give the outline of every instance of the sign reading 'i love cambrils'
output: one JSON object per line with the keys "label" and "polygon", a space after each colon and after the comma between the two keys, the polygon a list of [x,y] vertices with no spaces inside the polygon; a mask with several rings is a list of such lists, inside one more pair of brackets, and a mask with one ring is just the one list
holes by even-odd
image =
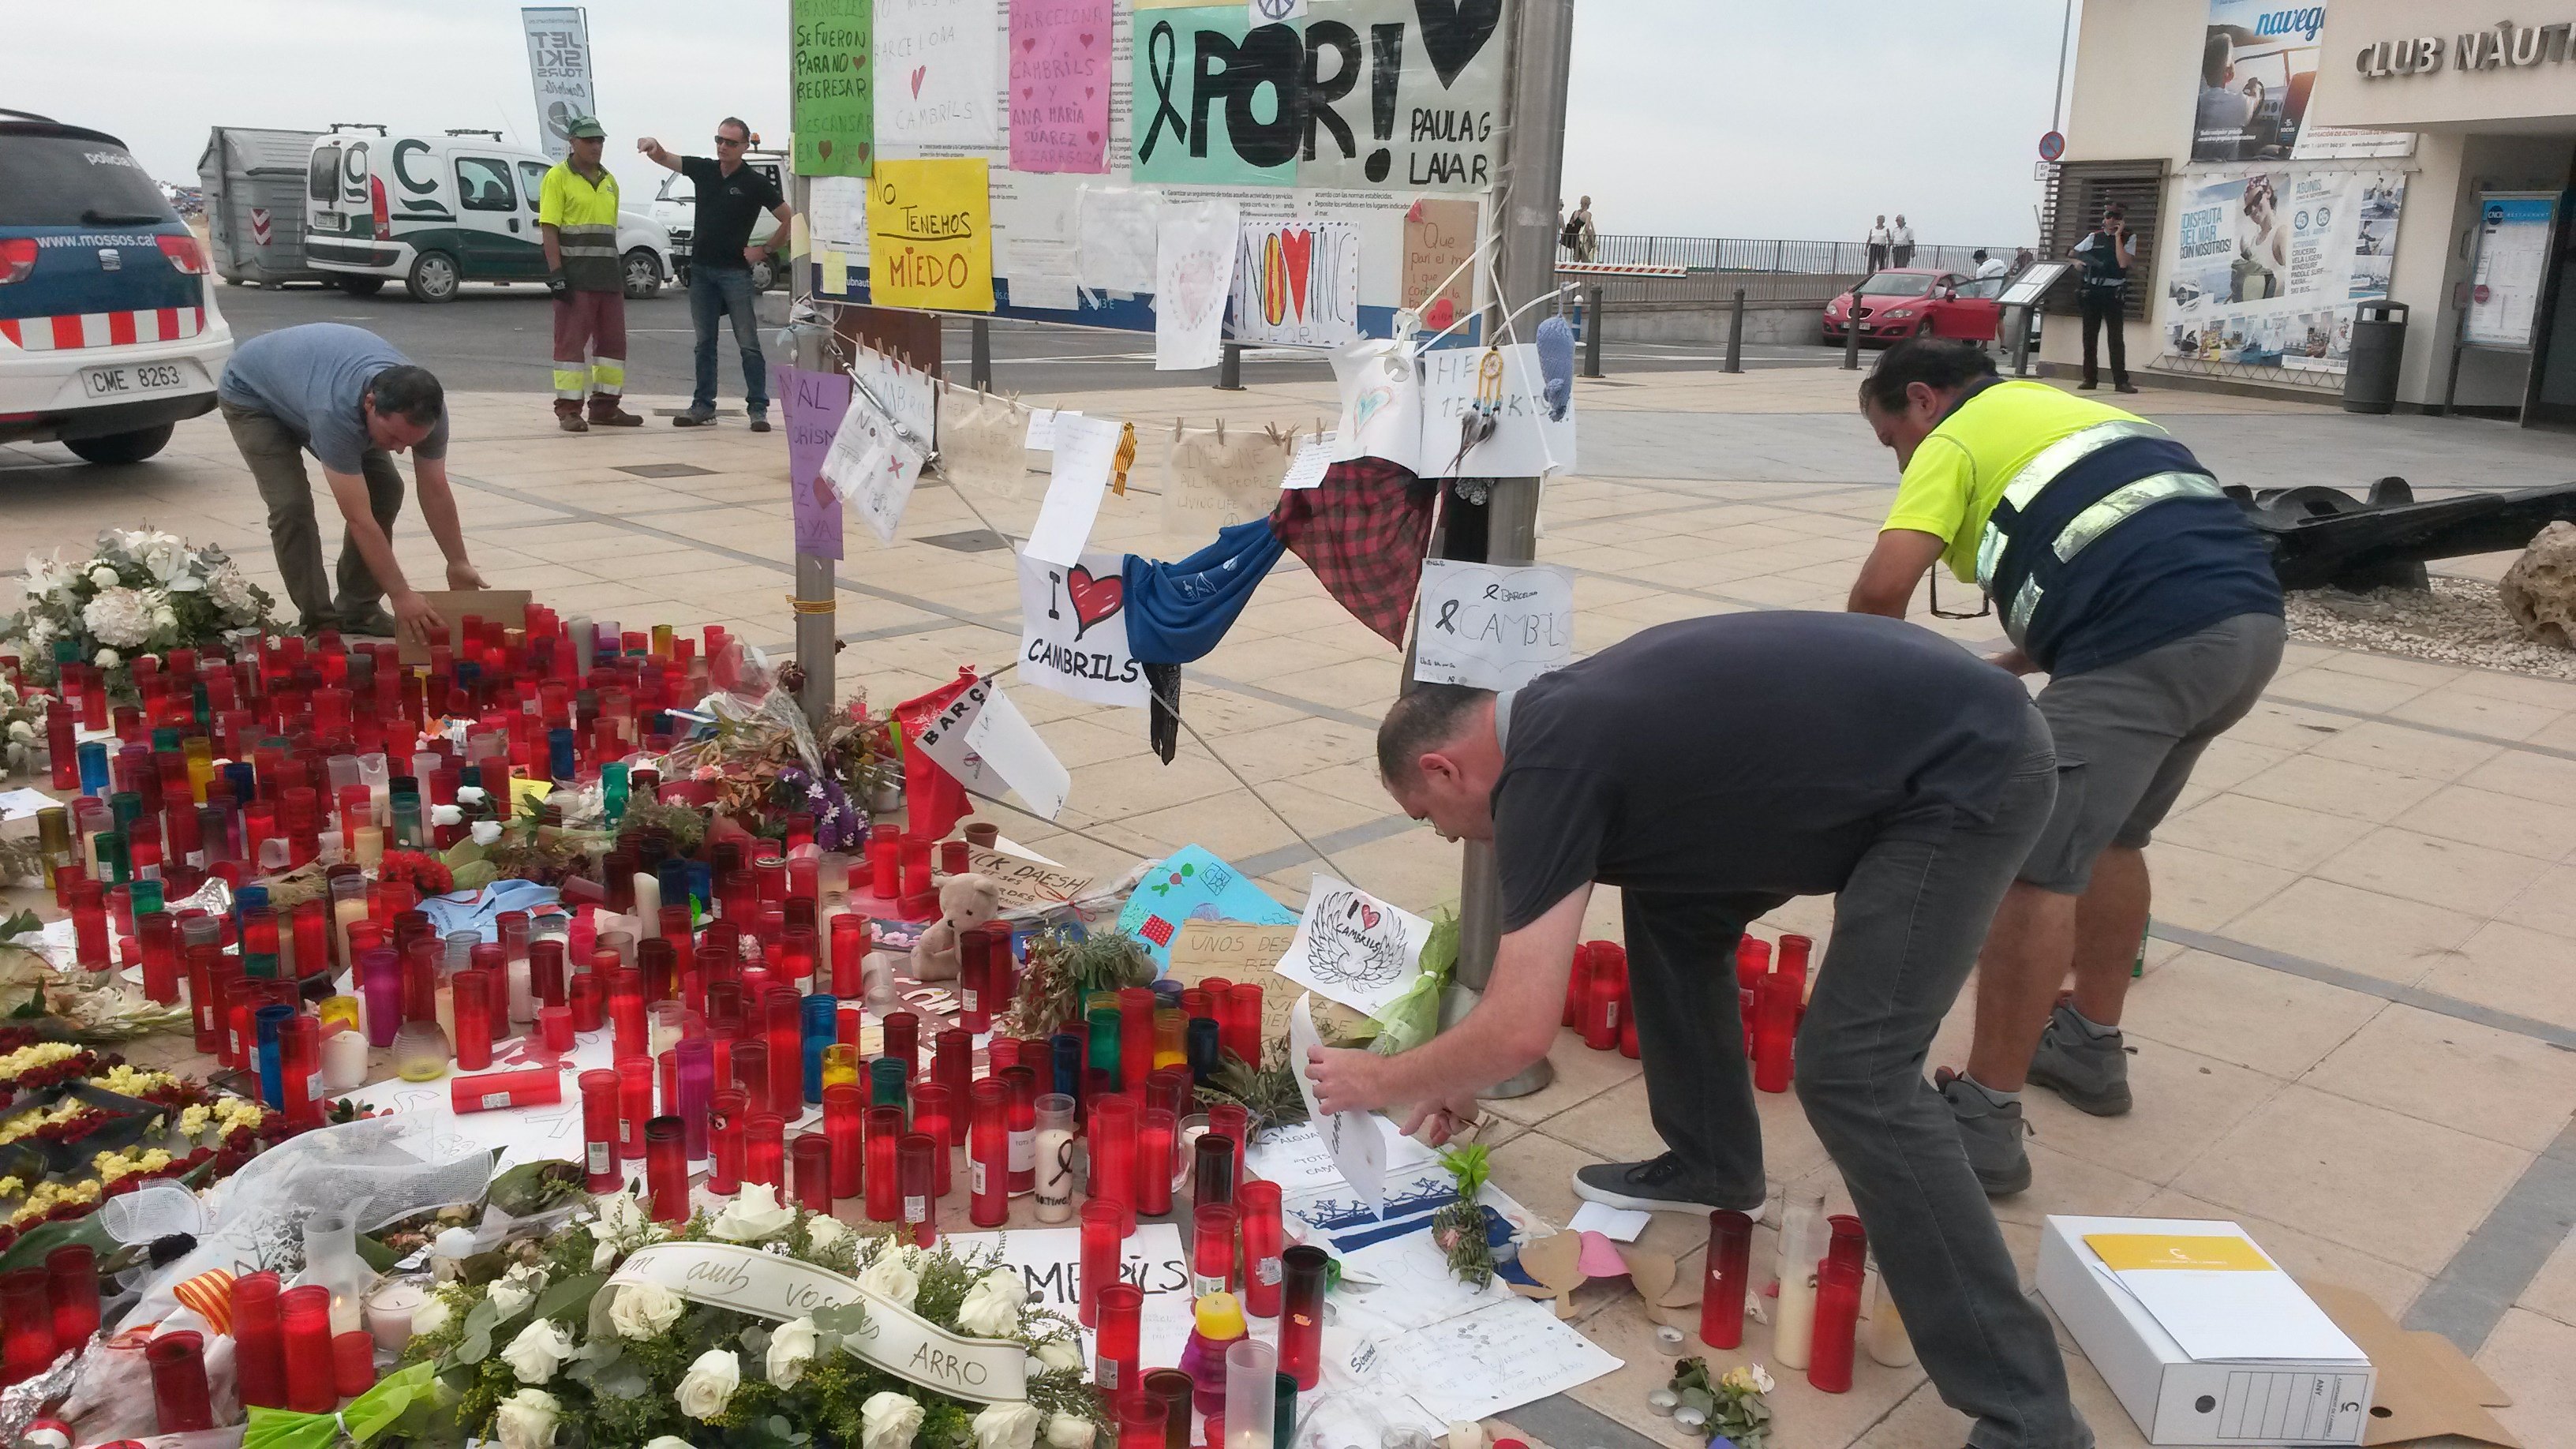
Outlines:
{"label": "sign reading 'i love cambrils'", "polygon": [[1129,643],[1122,571],[1124,555],[1085,551],[1071,567],[1022,554],[1019,563],[1023,624],[1019,673],[1030,682],[1088,703],[1141,707],[1149,703],[1150,691]]}

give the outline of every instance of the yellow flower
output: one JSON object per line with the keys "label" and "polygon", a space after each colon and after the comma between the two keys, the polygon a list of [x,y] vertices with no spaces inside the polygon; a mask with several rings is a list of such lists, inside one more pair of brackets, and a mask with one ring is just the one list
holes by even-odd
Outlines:
{"label": "yellow flower", "polygon": [[0,1177],[0,1198],[15,1197],[25,1190],[23,1181],[16,1176]]}
{"label": "yellow flower", "polygon": [[202,1104],[195,1104],[182,1109],[177,1130],[182,1136],[193,1137],[205,1128],[211,1116],[210,1108]]}

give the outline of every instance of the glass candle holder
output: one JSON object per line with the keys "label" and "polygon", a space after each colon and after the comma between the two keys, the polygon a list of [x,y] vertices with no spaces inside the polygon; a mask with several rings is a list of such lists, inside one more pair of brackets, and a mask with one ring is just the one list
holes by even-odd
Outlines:
{"label": "glass candle holder", "polygon": [[861,1088],[864,1097],[864,1072],[858,1048],[854,1045],[835,1041],[822,1052],[822,1080],[826,1094],[835,1086],[848,1085]]}
{"label": "glass candle holder", "polygon": [[950,1126],[965,1104],[955,1102],[944,1085],[925,1081],[913,1087],[911,1129],[932,1139],[938,1149],[933,1155],[933,1200],[944,1199],[951,1188],[951,1167]]}
{"label": "glass candle holder", "polygon": [[344,1400],[364,1393],[375,1385],[376,1379],[374,1359],[375,1341],[369,1333],[360,1329],[334,1335],[331,1341],[334,1393]]}
{"label": "glass candle holder", "polygon": [[337,1406],[330,1346],[330,1296],[327,1289],[311,1285],[284,1290],[279,1302],[282,1325],[288,1408],[299,1413],[329,1413]]}
{"label": "glass candle holder", "polygon": [[455,1058],[458,1070],[470,1072],[485,1070],[491,1063],[492,1019],[488,977],[479,971],[470,970],[456,974],[452,981],[453,1009],[457,1027]]}
{"label": "glass candle holder", "polygon": [[1052,1093],[1039,1097],[1034,1104],[1036,1126],[1032,1144],[1036,1217],[1040,1222],[1059,1223],[1070,1220],[1073,1214],[1074,1164],[1074,1099],[1064,1094]]}
{"label": "glass candle holder", "polygon": [[685,1152],[688,1161],[704,1161],[708,1154],[708,1125],[713,1087],[713,1042],[704,1036],[683,1037],[672,1049],[676,1062],[677,1093],[675,1110],[682,1122]]}
{"label": "glass candle holder", "polygon": [[42,1267],[31,1267],[0,1274],[0,1385],[13,1384],[44,1371],[57,1356],[48,1275]]}
{"label": "glass candle holder", "polygon": [[1219,1102],[1210,1104],[1208,1110],[1208,1135],[1226,1138],[1235,1144],[1238,1164],[1247,1144],[1248,1113],[1240,1103]]}
{"label": "glass candle holder", "polygon": [[1263,987],[1256,983],[1233,983],[1227,987],[1217,1003],[1223,1049],[1257,1068],[1262,1058]]}
{"label": "glass candle holder", "polygon": [[1282,1252],[1283,1299],[1279,1336],[1278,1370],[1294,1376],[1301,1390],[1312,1390],[1320,1379],[1320,1342],[1328,1256],[1322,1248],[1301,1244]]}
{"label": "glass candle holder", "polygon": [[1114,1091],[1091,1103],[1087,1191],[1092,1200],[1117,1203],[1123,1212],[1122,1236],[1133,1231],[1135,1205],[1133,1196],[1137,1157],[1138,1111],[1134,1099]]}
{"label": "glass candle holder", "polygon": [[902,1210],[898,1144],[905,1131],[902,1107],[875,1104],[867,1109],[865,1120],[864,1212],[870,1220],[881,1223],[898,1222]]}
{"label": "glass candle holder", "polygon": [[[1272,1449],[1275,1419],[1276,1375],[1282,1371],[1281,1354],[1269,1345],[1247,1338],[1227,1349],[1227,1394],[1224,1415],[1224,1449]],[[1299,1387],[1311,1386],[1301,1377]]]}
{"label": "glass candle holder", "polygon": [[653,1220],[669,1223],[685,1222],[689,1216],[688,1172],[683,1121],[676,1114],[652,1117],[645,1125],[646,1183]]}
{"label": "glass candle holder", "polygon": [[731,1196],[739,1190],[746,1153],[748,1102],[747,1095],[735,1087],[712,1093],[710,1109],[708,1192],[718,1196]]}
{"label": "glass candle holder", "polygon": [[1863,1271],[1859,1264],[1828,1257],[1817,1266],[1817,1283],[1810,1359],[1807,1371],[1810,1384],[1822,1392],[1845,1393],[1851,1388],[1855,1350],[1858,1310]]}
{"label": "glass candle holder", "polygon": [[545,1050],[557,1053],[569,1053],[575,1046],[575,1034],[572,1013],[568,1006],[538,1006],[536,1014],[539,1041]]}
{"label": "glass candle holder", "polygon": [[747,1119],[744,1162],[741,1175],[744,1183],[764,1183],[776,1188],[782,1201],[786,1198],[789,1186],[785,1173],[784,1118],[775,1113],[754,1113]]}
{"label": "glass candle holder", "polygon": [[1117,1204],[1097,1200],[1084,1203],[1081,1210],[1079,1275],[1077,1308],[1079,1320],[1084,1327],[1097,1327],[1100,1290],[1121,1281],[1121,1260],[1124,1239],[1123,1216]]}
{"label": "glass candle holder", "polygon": [[205,1368],[203,1335],[193,1331],[181,1330],[158,1334],[144,1351],[150,1371],[155,1414],[162,1435],[211,1430],[214,1426],[210,1391]]}
{"label": "glass candle holder", "polygon": [[1193,1293],[1198,1296],[1231,1291],[1236,1250],[1237,1212],[1231,1204],[1212,1204],[1195,1210],[1192,1259]]}
{"label": "glass candle holder", "polygon": [[567,989],[567,1001],[571,1010],[575,1031],[585,1033],[601,1030],[605,1014],[605,984],[596,973],[585,972],[572,978]]}
{"label": "glass candle holder", "polygon": [[763,996],[763,1035],[768,1049],[770,1110],[783,1115],[794,1115],[804,1097],[804,1032],[802,999],[792,987],[772,985]]}
{"label": "glass candle holder", "polygon": [[434,1081],[447,1073],[450,1058],[448,1038],[434,1020],[414,1020],[405,1022],[397,1032],[392,1045],[392,1058],[396,1073],[403,1081]]}
{"label": "glass candle holder", "polygon": [[1782,972],[1774,971],[1761,976],[1756,988],[1753,1024],[1753,1083],[1761,1092],[1786,1093],[1793,1078],[1795,1020],[1800,986]]}
{"label": "glass candle holder", "polygon": [[972,1083],[968,1148],[970,1175],[970,1220],[975,1227],[1001,1227],[1008,1217],[1008,1160],[1007,1089],[1002,1082],[988,1078]]}
{"label": "glass candle holder", "polygon": [[1171,1212],[1176,1116],[1169,1108],[1148,1108],[1139,1115],[1134,1175],[1130,1199],[1139,1214],[1159,1217]]}
{"label": "glass candle holder", "polygon": [[86,1244],[68,1244],[51,1250],[44,1259],[50,1305],[51,1332],[58,1351],[85,1344],[100,1326],[100,1302],[95,1250]]}
{"label": "glass candle holder", "polygon": [[1743,1315],[1747,1298],[1750,1244],[1753,1224],[1750,1214],[1720,1209],[1710,1214],[1710,1233],[1705,1260],[1700,1337],[1709,1347],[1731,1349],[1742,1343]]}
{"label": "glass candle holder", "polygon": [[1125,1387],[1140,1386],[1140,1337],[1143,1291],[1135,1285],[1121,1281],[1103,1286],[1098,1292],[1095,1306],[1097,1321],[1094,1356],[1094,1382],[1113,1398]]}
{"label": "glass candle holder", "polygon": [[1166,1436],[1168,1419],[1167,1403],[1163,1396],[1141,1385],[1136,1388],[1120,1393],[1113,1404],[1118,1428],[1117,1449],[1161,1449]]}
{"label": "glass candle holder", "polygon": [[[966,1103],[972,1075],[972,1037],[964,1029],[952,1027],[938,1032],[934,1038],[930,1080],[948,1089],[952,1103]],[[968,1121],[962,1115],[951,1118],[950,1139],[951,1146],[965,1145],[967,1138]],[[1006,1064],[997,1062],[992,1071],[997,1077]]]}
{"label": "glass candle holder", "polygon": [[582,1071],[577,1078],[583,1109],[586,1190],[595,1193],[614,1191],[624,1181],[616,1163],[619,1131],[619,1080],[616,1072],[607,1068]]}
{"label": "glass candle holder", "polygon": [[935,1162],[947,1149],[943,1142],[934,1142],[929,1135],[914,1131],[899,1138],[898,1165],[902,1220],[915,1245],[926,1249],[932,1245],[936,1232]]}
{"label": "glass candle holder", "polygon": [[1243,1302],[1246,1311],[1256,1317],[1271,1318],[1279,1316],[1283,1289],[1283,1265],[1284,1231],[1281,1190],[1278,1183],[1258,1178],[1238,1185],[1233,1203],[1243,1243]]}
{"label": "glass candle holder", "polygon": [[1006,1120],[1009,1147],[1010,1191],[1014,1196],[1034,1192],[1036,1179],[1037,1077],[1033,1068],[1016,1065],[998,1073],[1006,1088]]}
{"label": "glass candle holder", "polygon": [[614,1062],[614,1069],[618,1077],[619,1125],[618,1155],[621,1161],[641,1160],[645,1154],[643,1127],[654,1115],[655,1066],[649,1058],[638,1055],[622,1057]]}
{"label": "glass candle holder", "polygon": [[892,1105],[900,1109],[908,1108],[910,1075],[902,1059],[891,1056],[879,1056],[868,1063],[872,1105]]}
{"label": "glass candle holder", "polygon": [[1055,1033],[1051,1039],[1048,1061],[1051,1075],[1051,1091],[1077,1102],[1081,1097],[1088,1037],[1086,1033],[1068,1030]]}
{"label": "glass candle holder", "polygon": [[747,1036],[732,1042],[730,1057],[735,1086],[744,1093],[750,1110],[756,1112],[771,1110],[770,1102],[769,1047],[765,1040]]}
{"label": "glass candle holder", "polygon": [[797,1134],[792,1145],[795,1203],[817,1213],[831,1213],[833,1199],[832,1185],[833,1155],[830,1140],[823,1131],[807,1131]]}
{"label": "glass candle holder", "polygon": [[1165,1409],[1165,1428],[1162,1449],[1190,1449],[1193,1408],[1194,1382],[1189,1374],[1176,1368],[1149,1369],[1143,1376],[1144,1389],[1163,1401]]}
{"label": "glass candle holder", "polygon": [[1210,1129],[1199,1136],[1192,1148],[1193,1207],[1234,1201],[1239,1193],[1237,1169],[1237,1143],[1233,1140]]}
{"label": "glass candle holder", "polygon": [[898,1010],[884,1014],[882,1025],[885,1058],[901,1061],[906,1082],[918,1075],[918,1048],[919,1016],[909,1010]]}
{"label": "glass candle holder", "polygon": [[864,1144],[864,1091],[854,1083],[833,1083],[824,1088],[822,1126],[830,1148],[831,1196],[838,1201],[861,1195],[865,1161]]}
{"label": "glass candle holder", "polygon": [[1780,1214],[1777,1258],[1778,1296],[1774,1312],[1773,1359],[1785,1368],[1807,1368],[1812,1350],[1817,1268],[1825,1224],[1822,1188],[1786,1188]]}

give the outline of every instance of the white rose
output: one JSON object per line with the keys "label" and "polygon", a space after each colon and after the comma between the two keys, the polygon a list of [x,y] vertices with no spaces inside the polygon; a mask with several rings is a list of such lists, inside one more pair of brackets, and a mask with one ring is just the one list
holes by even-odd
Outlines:
{"label": "white rose", "polygon": [[570,1332],[551,1319],[538,1319],[526,1326],[500,1354],[522,1384],[539,1385],[546,1384],[577,1349]]}
{"label": "white rose", "polygon": [[740,1385],[740,1367],[735,1353],[729,1350],[711,1349],[699,1356],[691,1365],[674,1391],[674,1399],[681,1413],[691,1418],[706,1420],[721,1414]]}
{"label": "white rose", "polygon": [[685,1304],[675,1293],[655,1283],[619,1284],[608,1308],[609,1324],[618,1337],[629,1340],[645,1340],[657,1337],[671,1329],[685,1311]]}
{"label": "white rose", "polygon": [[527,1308],[547,1284],[547,1276],[541,1268],[523,1264],[512,1268],[500,1279],[491,1284],[487,1291],[487,1299],[493,1306],[499,1320],[505,1321]]}
{"label": "white rose", "polygon": [[872,1395],[862,1403],[862,1449],[909,1449],[926,1414],[921,1404],[901,1393],[883,1391]]}
{"label": "white rose", "polygon": [[450,826],[463,824],[462,807],[453,804],[439,805],[431,806],[431,818],[430,823],[434,826]]}
{"label": "white rose", "polygon": [[539,1389],[520,1389],[502,1402],[497,1408],[497,1433],[502,1449],[546,1449],[551,1443],[562,1406],[555,1397]]}
{"label": "white rose", "polygon": [[833,1216],[818,1214],[808,1221],[809,1245],[815,1251],[830,1251],[856,1236],[856,1231],[846,1223]]}
{"label": "white rose", "polygon": [[449,1306],[442,1295],[432,1294],[413,1314],[411,1328],[414,1335],[426,1335],[435,1333],[445,1326],[450,1316]]}
{"label": "white rose", "polygon": [[857,1275],[856,1282],[863,1288],[908,1309],[913,1306],[920,1288],[920,1274],[917,1267],[918,1248],[904,1246],[887,1248]]}
{"label": "white rose", "polygon": [[1075,1415],[1058,1413],[1050,1418],[1046,1426],[1046,1440],[1051,1449],[1091,1449],[1096,1436],[1096,1426],[1088,1419]]}
{"label": "white rose", "polygon": [[593,1227],[594,1238],[625,1244],[650,1229],[651,1221],[645,1210],[633,1195],[622,1189],[598,1195],[594,1200],[597,1220]]}
{"label": "white rose", "polygon": [[761,1183],[744,1183],[735,1197],[727,1203],[710,1224],[710,1231],[718,1238],[739,1243],[756,1242],[784,1232],[795,1221],[796,1209],[782,1204],[776,1185]]}
{"label": "white rose", "polygon": [[1748,1365],[1752,1376],[1759,1392],[1767,1394],[1775,1390],[1777,1384],[1761,1363],[1756,1362]]}
{"label": "white rose", "polygon": [[101,648],[96,654],[93,661],[96,667],[103,669],[115,668],[122,662],[121,657],[114,648]]}
{"label": "white rose", "polygon": [[978,1449],[1032,1449],[1042,1418],[1041,1412],[1027,1402],[1000,1402],[989,1406],[974,1417],[970,1424]]}
{"label": "white rose", "polygon": [[492,821],[477,821],[470,828],[470,836],[477,846],[488,847],[498,842],[503,832],[502,824]]}
{"label": "white rose", "polygon": [[156,627],[164,629],[175,628],[177,623],[175,610],[165,605],[154,610],[154,620]]}
{"label": "white rose", "polygon": [[665,1435],[646,1442],[642,1449],[696,1449],[686,1441],[675,1436]]}
{"label": "white rose", "polygon": [[35,737],[35,731],[31,722],[22,720],[11,723],[9,730],[11,738],[20,742],[31,742]]}
{"label": "white rose", "polygon": [[120,576],[114,568],[101,563],[90,570],[89,577],[92,584],[101,589],[117,587],[121,582]]}
{"label": "white rose", "polygon": [[1016,1332],[1027,1297],[1025,1281],[1018,1269],[1004,1267],[991,1270],[977,1279],[968,1291],[958,1311],[957,1327],[960,1332],[976,1337],[1003,1338]]}
{"label": "white rose", "polygon": [[1059,1337],[1038,1345],[1033,1355],[1047,1370],[1081,1370],[1084,1366],[1083,1352],[1077,1338]]}
{"label": "white rose", "polygon": [[810,1316],[784,1322],[773,1330],[766,1352],[765,1369],[769,1382],[781,1389],[793,1388],[802,1377],[807,1365],[818,1353],[819,1343],[816,1327]]}

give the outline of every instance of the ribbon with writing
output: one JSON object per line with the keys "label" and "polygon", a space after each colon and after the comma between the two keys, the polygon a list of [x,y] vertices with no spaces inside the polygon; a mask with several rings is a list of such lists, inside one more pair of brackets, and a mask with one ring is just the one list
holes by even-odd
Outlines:
{"label": "ribbon with writing", "polygon": [[1017,1401],[1026,1398],[1026,1350],[1017,1342],[967,1337],[948,1331],[844,1276],[812,1264],[734,1244],[693,1242],[650,1245],[630,1255],[609,1280],[608,1288],[648,1282],[691,1301],[778,1321],[810,1316],[818,1309],[858,1303],[866,1310],[861,1327],[842,1336],[843,1346],[856,1357],[907,1381],[961,1398],[986,1402]]}

